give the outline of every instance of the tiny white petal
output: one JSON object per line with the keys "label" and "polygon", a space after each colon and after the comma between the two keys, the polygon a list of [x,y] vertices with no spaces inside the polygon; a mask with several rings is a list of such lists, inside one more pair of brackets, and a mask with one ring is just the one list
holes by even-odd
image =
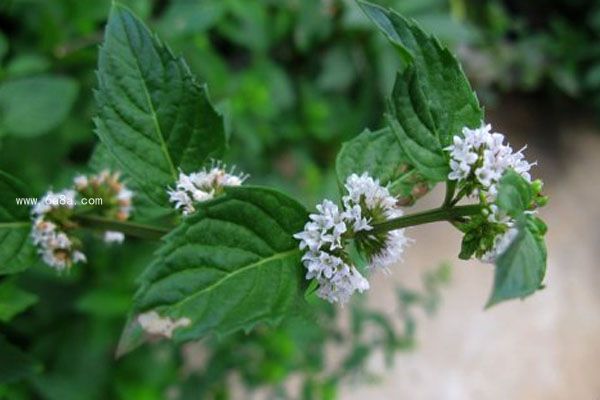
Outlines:
{"label": "tiny white petal", "polygon": [[113,243],[120,244],[124,242],[125,236],[122,232],[112,231],[106,231],[104,235],[104,241],[107,243]]}

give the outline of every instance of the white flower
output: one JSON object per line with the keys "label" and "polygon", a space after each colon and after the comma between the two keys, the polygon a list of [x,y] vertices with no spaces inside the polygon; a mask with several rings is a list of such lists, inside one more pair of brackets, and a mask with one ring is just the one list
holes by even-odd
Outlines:
{"label": "white flower", "polygon": [[338,206],[328,200],[324,200],[322,203],[316,206],[318,213],[309,214],[310,221],[306,223],[303,231],[294,235],[295,238],[300,240],[300,250],[307,248],[311,251],[315,252],[321,249],[325,248],[329,251],[343,248],[342,237],[347,230],[346,222],[344,220],[344,214],[340,212]]}
{"label": "white flower", "polygon": [[111,205],[115,199],[118,206],[116,217],[120,220],[128,220],[133,208],[132,204],[132,200],[134,193],[124,184],[120,180],[120,173],[106,169],[95,175],[79,175],[74,178],[73,183],[76,190],[80,192],[83,197],[93,197],[94,195],[108,201]]}
{"label": "white flower", "polygon": [[[373,216],[380,219],[377,223],[390,219],[404,215],[398,206],[396,199],[389,193],[388,189],[380,185],[378,180],[373,179],[366,172],[361,175],[353,174],[347,178],[345,186],[348,194],[342,198],[346,209],[345,214],[353,222],[354,232],[367,231],[372,229],[371,223],[373,218],[368,218],[364,215]],[[404,229],[399,229],[382,234],[384,245],[369,256],[370,268],[386,270],[402,260],[402,255],[410,240],[404,235]]]}
{"label": "white flower", "polygon": [[170,190],[167,192],[169,195],[169,201],[174,204],[175,209],[182,209],[184,216],[194,212],[195,210],[192,199],[185,190]]}
{"label": "white flower", "polygon": [[319,212],[318,214],[311,214],[310,217],[321,231],[321,245],[325,244],[329,244],[329,249],[333,250],[337,248],[342,248],[342,235],[348,230],[344,220],[344,216],[339,210],[338,206],[329,200],[325,200],[320,204],[316,206],[316,207]]}
{"label": "white flower", "polygon": [[488,220],[492,223],[502,223],[508,227],[512,226],[511,220],[505,215],[500,215],[498,207],[494,205],[498,192],[498,183],[506,171],[511,168],[529,182],[531,181],[530,170],[535,163],[530,163],[525,160],[523,153],[525,147],[516,152],[508,144],[504,144],[505,138],[501,133],[491,133],[491,125],[487,124],[475,129],[463,128],[462,133],[464,137],[454,136],[452,145],[444,149],[450,152],[450,172],[447,178],[460,182],[472,178],[477,185],[472,193],[482,195],[488,208]]}
{"label": "white flower", "polygon": [[79,251],[73,248],[73,243],[66,233],[61,230],[57,224],[47,219],[48,214],[59,208],[73,209],[76,204],[76,190],[63,190],[59,192],[49,191],[38,201],[31,211],[33,222],[31,234],[33,243],[37,246],[38,252],[44,262],[48,265],[60,271],[67,269],[74,263],[87,261],[85,255]]}
{"label": "white flower", "polygon": [[116,196],[119,206],[119,219],[124,220],[128,219],[131,213],[133,208],[132,204],[132,200],[134,193],[123,184],[121,184]]}
{"label": "white flower", "polygon": [[[343,205],[342,211],[334,202],[327,200],[316,206],[317,213],[310,214],[309,219],[302,231],[293,236],[300,241],[299,246],[305,253],[301,260],[307,270],[306,279],[316,279],[319,285],[316,295],[331,302],[346,303],[354,292],[361,292],[369,289],[369,283],[350,262],[345,247],[347,241],[353,238],[358,241],[358,247],[368,248],[371,253],[367,254],[370,262],[370,268],[387,270],[390,266],[400,261],[404,249],[409,241],[404,235],[403,229],[377,234],[369,233],[373,228],[372,224],[401,216],[402,212],[396,205],[396,199],[376,180],[365,173],[360,176],[356,174],[349,176],[345,185],[348,194],[342,197]],[[368,246],[360,246],[361,241]],[[361,238],[354,235],[361,233]]]}
{"label": "white flower", "polygon": [[317,252],[309,252],[305,254],[302,260],[307,270],[306,279],[316,279],[319,284],[319,287],[316,293],[320,297],[330,302],[346,303],[355,291],[362,292],[369,289],[369,283],[358,271],[355,267],[347,264],[340,258],[323,251]]}
{"label": "white flower", "polygon": [[462,131],[463,137],[454,136],[452,145],[444,149],[450,152],[450,167],[451,171],[448,176],[449,180],[463,181],[473,174],[476,180],[481,186],[484,193],[489,195],[489,200],[494,202],[497,183],[507,169],[512,168],[527,180],[532,180],[529,171],[535,163],[529,163],[524,158],[523,152],[525,147],[515,153],[509,145],[504,143],[505,135],[491,132],[491,125],[487,124],[475,129],[465,127]]}
{"label": "white flower", "polygon": [[75,177],[73,181],[75,186],[77,190],[82,190],[88,187],[89,181],[88,182],[88,177],[84,175],[79,175]]}
{"label": "white flower", "polygon": [[75,207],[76,203],[76,191],[68,189],[58,192],[48,191],[33,207],[31,212],[34,218],[42,216],[55,209],[61,207],[65,207],[71,209]]}
{"label": "white flower", "polygon": [[358,271],[355,267],[343,264],[330,279],[319,280],[319,287],[317,290],[317,295],[322,298],[332,303],[336,302],[342,304],[346,303],[349,300],[353,293],[357,291],[361,293],[369,289],[369,283]]}
{"label": "white flower", "polygon": [[204,202],[212,199],[221,191],[223,187],[232,186],[240,186],[248,177],[248,175],[242,174],[237,175],[234,168],[227,171],[226,166],[219,162],[213,162],[211,168],[192,173],[188,175],[180,171],[179,176],[174,188],[170,188],[166,191],[169,195],[169,201],[173,204],[176,209],[181,209],[184,215],[192,214],[195,211],[194,202]]}
{"label": "white flower", "polygon": [[488,263],[495,263],[498,257],[502,255],[509,247],[516,238],[519,232],[517,228],[511,226],[506,232],[495,237],[493,247],[487,252],[481,256],[481,261]]}
{"label": "white flower", "polygon": [[[385,242],[383,247],[377,252],[371,255],[369,259],[370,263],[369,267],[375,269],[379,269],[389,273],[389,268],[399,263],[403,260],[403,254],[406,248],[412,241],[412,240],[405,235],[405,229],[398,229],[385,233]],[[398,209],[392,218],[401,216],[402,212]]]}
{"label": "white flower", "polygon": [[345,187],[348,193],[343,199],[345,207],[356,204],[360,205],[363,200],[367,208],[372,209],[379,207],[386,209],[390,209],[396,207],[396,199],[392,196],[386,188],[380,185],[378,180],[375,180],[365,172],[360,176],[356,174],[351,175],[346,179]]}
{"label": "white flower", "polygon": [[363,216],[361,207],[357,204],[351,205],[353,204],[348,203],[344,212],[344,217],[352,223],[352,228],[354,232],[367,231],[372,229],[369,219]]}
{"label": "white flower", "polygon": [[104,234],[104,239],[105,243],[109,243],[109,244],[113,243],[120,244],[124,242],[125,236],[122,232],[112,231],[106,231]]}
{"label": "white flower", "polygon": [[83,263],[87,262],[87,258],[83,252],[77,250],[73,252],[72,258],[72,262],[74,263],[83,262]]}
{"label": "white flower", "polygon": [[61,231],[55,223],[45,220],[41,217],[37,217],[33,225],[31,234],[33,243],[38,247],[38,252],[46,264],[60,271],[67,269],[74,263],[81,262],[86,262],[86,258],[84,254],[77,250],[73,249],[73,244],[67,234]]}
{"label": "white flower", "polygon": [[302,260],[307,270],[306,279],[311,279],[315,278],[320,279],[331,279],[336,272],[337,269],[344,264],[343,260],[340,258],[323,251],[317,252],[308,252],[303,256]]}
{"label": "white flower", "polygon": [[[318,212],[310,215],[310,220],[306,223],[303,231],[293,236],[300,241],[299,246],[301,250],[307,250],[302,259],[303,264],[307,270],[306,279],[316,279],[319,284],[319,288],[316,292],[318,296],[331,302],[345,303],[355,291],[363,291],[368,289],[368,281],[352,266],[347,264],[340,256],[344,251],[344,237],[348,232],[348,224],[352,223],[356,226],[361,223],[360,208],[346,212],[341,212],[338,206],[329,200],[325,200],[316,206]],[[359,213],[357,220],[351,219],[353,214]]]}

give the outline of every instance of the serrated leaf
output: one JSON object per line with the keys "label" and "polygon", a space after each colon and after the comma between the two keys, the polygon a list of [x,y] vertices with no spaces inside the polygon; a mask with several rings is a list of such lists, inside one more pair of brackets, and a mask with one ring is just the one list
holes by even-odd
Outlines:
{"label": "serrated leaf", "polygon": [[78,90],[78,83],[72,79],[58,76],[43,75],[34,77],[30,77],[3,82],[0,86],[0,135],[6,134],[22,137],[33,137],[49,132],[63,122],[68,115],[77,96]]}
{"label": "serrated leaf", "polygon": [[41,371],[41,365],[30,356],[6,340],[4,336],[0,335],[0,384],[14,382],[33,375]]}
{"label": "serrated leaf", "polygon": [[176,181],[179,168],[187,173],[199,169],[209,158],[219,158],[225,146],[225,136],[223,122],[208,100],[207,89],[196,82],[184,60],[176,57],[128,10],[119,4],[113,4],[102,47],[99,53],[97,102],[99,113],[95,121],[97,134],[117,160],[123,171],[136,180],[140,187],[157,205],[168,205],[165,188]]}
{"label": "serrated leaf", "polygon": [[519,226],[519,232],[517,236],[505,252],[499,256],[496,262],[496,266],[493,290],[486,307],[490,307],[503,301],[518,298],[523,298],[532,294],[541,288],[545,274],[547,253],[542,234],[538,229],[538,225],[533,217],[528,216],[527,220],[523,219]]}
{"label": "serrated leaf", "polygon": [[427,105],[427,101],[420,86],[415,68],[411,65],[407,67],[402,76],[396,80],[390,107],[392,113],[386,116],[389,125],[396,136],[399,144],[410,161],[424,176],[435,182],[446,180],[449,172],[449,163],[441,142],[436,132],[431,113]]}
{"label": "serrated leaf", "polygon": [[9,322],[14,317],[24,311],[37,302],[38,297],[35,295],[19,288],[12,279],[0,282],[0,321],[5,322]]}
{"label": "serrated leaf", "polygon": [[344,143],[336,159],[336,171],[339,182],[343,183],[352,173],[360,174],[367,171],[372,177],[379,179],[381,185],[387,185],[392,195],[399,196],[404,205],[412,204],[414,200],[427,192],[430,188],[429,183],[415,168],[411,166],[396,137],[389,127],[373,132],[368,129],[351,140]]}
{"label": "serrated leaf", "polygon": [[391,101],[391,126],[400,139],[400,143],[408,157],[419,170],[430,179],[438,181],[446,180],[448,168],[447,156],[443,153],[443,148],[451,144],[453,136],[459,134],[464,126],[474,127],[479,125],[483,118],[483,112],[473,91],[456,58],[434,37],[426,33],[413,21],[407,19],[395,12],[367,2],[359,2],[364,11],[397,49],[401,58],[406,64],[405,70],[398,75]]}
{"label": "serrated leaf", "polygon": [[533,191],[530,183],[513,170],[508,170],[501,178],[498,185],[498,194],[496,202],[498,206],[510,216],[516,218],[529,208],[533,198]]}
{"label": "serrated leaf", "polygon": [[31,228],[31,224],[29,214],[29,207],[24,205],[17,205],[16,199],[26,197],[26,191],[23,184],[4,172],[0,171],[0,275],[18,272],[27,268],[36,262],[37,258],[35,249],[29,238]]}
{"label": "serrated leaf", "polygon": [[190,318],[189,326],[176,328],[173,337],[175,341],[183,341],[196,339],[211,332],[222,335],[241,329],[248,329],[258,323],[277,323],[297,302],[302,300],[305,282],[298,243],[292,235],[302,230],[308,214],[300,204],[277,191],[255,187],[227,188],[224,196],[199,206],[198,212],[187,219],[166,238],[166,242],[142,278],[142,285],[135,297],[132,315],[121,339],[119,353],[127,352],[139,344],[141,339],[141,330],[136,320],[138,314],[155,310],[160,316],[173,319]]}

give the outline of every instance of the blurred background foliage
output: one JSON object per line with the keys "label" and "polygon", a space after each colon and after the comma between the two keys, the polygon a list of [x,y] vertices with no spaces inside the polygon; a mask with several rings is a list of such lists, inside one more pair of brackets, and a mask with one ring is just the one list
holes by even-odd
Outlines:
{"label": "blurred background foliage", "polygon": [[[443,266],[426,275],[421,291],[398,288],[398,316],[386,316],[370,310],[364,302],[353,303],[343,314],[326,305],[317,306],[318,324],[302,315],[288,321],[278,330],[259,329],[218,340],[211,339],[177,349],[166,343],[149,346],[115,362],[113,352],[139,276],[156,245],[129,240],[127,248],[110,248],[89,242],[89,264],[62,277],[39,265],[20,275],[0,279],[0,380],[12,384],[0,386],[0,398],[92,399],[97,398],[232,398],[234,389],[267,387],[267,396],[283,398],[297,380],[295,398],[335,398],[336,386],[344,379],[375,379],[365,370],[367,357],[380,350],[391,363],[395,352],[414,345],[414,308],[433,311],[439,299],[439,287],[449,280],[449,267]],[[332,163],[341,144],[366,128],[381,127],[385,96],[389,93],[398,63],[393,50],[350,0],[123,0],[177,52],[183,55],[200,81],[207,82],[213,102],[225,116],[231,144],[227,160],[252,175],[251,182],[276,185],[296,195],[310,208],[318,198],[337,192]],[[26,181],[33,195],[40,195],[50,186],[60,189],[76,172],[85,172],[97,140],[92,132],[96,58],[110,4],[109,0],[0,0],[0,168]],[[490,109],[503,95],[536,96],[594,113],[600,109],[600,1],[570,0],[523,1],[503,0],[382,0],[378,2],[416,19],[456,52],[484,103]],[[341,347],[346,357],[333,364],[329,357],[328,347]]]}

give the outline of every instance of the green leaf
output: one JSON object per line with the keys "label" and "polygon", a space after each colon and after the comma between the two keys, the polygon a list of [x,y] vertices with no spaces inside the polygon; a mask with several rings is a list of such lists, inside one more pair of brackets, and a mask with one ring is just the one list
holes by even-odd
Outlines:
{"label": "green leaf", "polygon": [[210,104],[206,87],[198,84],[183,59],[175,57],[133,14],[121,5],[114,4],[107,24],[104,42],[99,55],[98,79],[99,85],[96,95],[99,114],[95,121],[97,134],[121,166],[122,170],[137,181],[140,188],[158,205],[168,205],[165,189],[177,179],[178,169],[188,172],[199,169],[208,159],[220,157],[225,147],[225,137],[223,121]]}
{"label": "green leaf", "polygon": [[390,104],[391,114],[386,116],[389,125],[396,136],[399,144],[410,161],[424,176],[435,182],[446,180],[449,172],[449,162],[443,146],[436,132],[432,116],[424,94],[418,81],[416,69],[412,66],[408,66],[404,72],[402,77],[397,79]]}
{"label": "green leaf", "polygon": [[530,207],[534,194],[530,183],[513,170],[508,170],[502,177],[498,185],[497,205],[511,217],[516,218],[519,216]]}
{"label": "green leaf", "polygon": [[352,173],[360,174],[367,171],[372,177],[379,179],[381,185],[388,185],[391,194],[399,196],[403,204],[412,204],[415,199],[425,194],[430,189],[430,184],[410,163],[398,142],[397,138],[389,127],[373,132],[367,130],[349,141],[344,143],[336,159],[336,171],[339,182],[343,183]]}
{"label": "green leaf", "polygon": [[22,271],[36,262],[37,258],[35,249],[29,238],[31,228],[31,224],[29,214],[29,207],[24,205],[17,205],[16,199],[25,197],[26,193],[23,184],[18,181],[4,172],[0,171],[0,275]]}
{"label": "green leaf", "polygon": [[71,79],[57,76],[44,75],[7,81],[0,85],[0,135],[11,135],[23,137],[32,137],[46,133],[55,128],[67,118],[79,91],[77,82]]}
{"label": "green leaf", "polygon": [[12,344],[8,342],[4,336],[0,335],[0,384],[14,382],[33,375],[41,371],[41,365],[30,356]]}
{"label": "green leaf", "polygon": [[458,135],[465,126],[474,127],[479,125],[483,118],[483,112],[473,91],[456,58],[434,37],[424,32],[414,21],[410,21],[397,13],[367,2],[360,2],[364,11],[393,44],[406,65],[405,70],[398,75],[390,104],[390,124],[400,140],[400,144],[411,161],[424,175],[435,181],[446,180],[448,169],[447,157],[442,149],[451,144],[453,135]]}
{"label": "green leaf", "polygon": [[270,189],[254,187],[227,188],[224,196],[201,205],[197,213],[187,219],[166,238],[166,243],[159,251],[156,259],[142,277],[142,285],[135,297],[132,315],[121,339],[118,353],[122,354],[142,343],[141,329],[136,319],[141,312],[155,311],[162,317],[174,319],[190,318],[190,326],[177,328],[173,336],[176,341],[197,339],[210,332],[222,335],[241,329],[249,329],[258,323],[276,324],[297,304],[302,301],[305,283],[298,244],[292,235],[302,230],[308,214],[301,205],[283,194]]}
{"label": "green leaf", "polygon": [[542,288],[542,283],[545,275],[547,252],[543,237],[546,229],[540,230],[539,219],[529,216],[519,224],[519,233],[507,250],[497,258],[493,290],[486,307],[490,307],[503,301],[518,298],[523,298]]}
{"label": "green leaf", "polygon": [[42,73],[47,71],[50,69],[51,65],[50,61],[42,55],[34,53],[30,54],[19,54],[8,63],[6,70],[6,75],[12,78]]}
{"label": "green leaf", "polygon": [[191,35],[201,33],[214,26],[223,16],[228,8],[226,2],[199,2],[179,1],[170,3],[159,23],[159,32],[175,37],[180,37],[186,35]]}
{"label": "green leaf", "polygon": [[9,44],[7,39],[5,35],[0,31],[0,62],[1,62],[8,51],[9,49]]}
{"label": "green leaf", "polygon": [[12,279],[0,282],[0,321],[5,322],[9,322],[12,318],[25,310],[38,301],[38,297],[35,295],[21,289],[16,285]]}

